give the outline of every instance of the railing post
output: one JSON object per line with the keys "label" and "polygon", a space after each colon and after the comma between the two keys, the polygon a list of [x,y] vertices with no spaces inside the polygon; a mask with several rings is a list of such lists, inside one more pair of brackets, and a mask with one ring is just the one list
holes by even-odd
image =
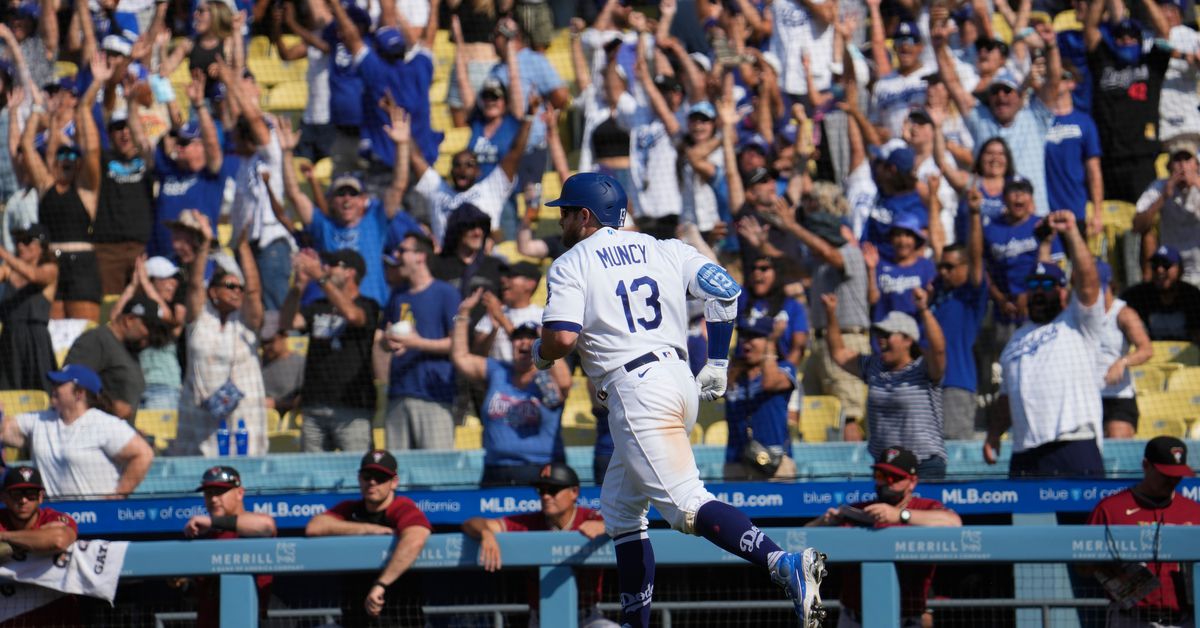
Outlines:
{"label": "railing post", "polygon": [[540,607],[539,616],[542,628],[577,628],[578,620],[578,594],[573,569],[567,564],[557,566],[539,566]]}
{"label": "railing post", "polygon": [[220,623],[222,627],[244,628],[258,628],[258,600],[255,576],[247,574],[226,574],[220,576]]}
{"label": "railing post", "polygon": [[[1070,574],[1068,565],[1061,563],[1016,563],[1013,567],[1015,599],[1071,599],[1075,597],[1071,582]],[[1051,626],[1066,628],[1078,628],[1080,625],[1078,613],[1073,609],[1065,608],[1048,609],[1049,623],[1043,623],[1044,612],[1036,608],[1016,609],[1016,621],[1018,626]],[[1053,513],[1015,513],[1012,517],[1013,526],[1057,526],[1057,516]]]}
{"label": "railing post", "polygon": [[[862,564],[861,572],[862,610],[861,625],[882,628],[900,628],[900,594],[898,580],[894,562],[867,562]],[[869,590],[871,595],[865,595]]]}

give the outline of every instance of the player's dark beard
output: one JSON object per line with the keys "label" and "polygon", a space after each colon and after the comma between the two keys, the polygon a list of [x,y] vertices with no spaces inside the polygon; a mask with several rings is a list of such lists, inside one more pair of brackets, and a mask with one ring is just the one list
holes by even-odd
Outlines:
{"label": "player's dark beard", "polygon": [[1042,324],[1050,322],[1061,312],[1062,308],[1061,301],[1056,292],[1035,291],[1030,294],[1028,310],[1030,320],[1035,323]]}
{"label": "player's dark beard", "polygon": [[877,487],[877,496],[879,501],[895,506],[901,502],[905,496],[905,492],[901,490],[900,491],[885,486],[881,487]]}

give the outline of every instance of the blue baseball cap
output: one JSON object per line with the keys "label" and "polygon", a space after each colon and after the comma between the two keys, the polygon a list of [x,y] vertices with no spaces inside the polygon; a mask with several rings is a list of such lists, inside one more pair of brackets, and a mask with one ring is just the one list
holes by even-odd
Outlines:
{"label": "blue baseball cap", "polygon": [[739,153],[745,150],[750,149],[756,150],[765,156],[770,156],[771,152],[771,147],[769,143],[761,134],[755,133],[743,138],[736,149]]}
{"label": "blue baseball cap", "polygon": [[925,239],[921,233],[921,226],[919,218],[912,214],[899,214],[893,221],[889,229],[889,233],[896,230],[901,230],[909,232],[916,238],[918,247],[924,243]]}
{"label": "blue baseball cap", "polygon": [[885,163],[893,166],[898,170],[902,172],[911,172],[915,164],[915,154],[912,149],[906,146],[902,146],[894,149],[888,153],[885,159]]}
{"label": "blue baseball cap", "polygon": [[405,48],[405,39],[403,34],[397,29],[393,27],[383,27],[376,31],[375,36],[376,43],[380,52],[392,56],[399,56],[404,54]]}
{"label": "blue baseball cap", "polygon": [[919,27],[915,22],[909,21],[904,21],[899,24],[893,36],[893,42],[897,45],[905,41],[913,43],[921,43],[921,37]]}
{"label": "blue baseball cap", "polygon": [[688,117],[699,115],[714,121],[717,116],[715,108],[709,101],[701,101],[692,105],[688,111]]}
{"label": "blue baseball cap", "polygon": [[751,315],[743,318],[738,322],[737,329],[739,336],[739,340],[743,340],[760,337],[769,337],[773,331],[774,327],[774,321],[772,317],[763,315],[755,316]]}
{"label": "blue baseball cap", "polygon": [[181,140],[193,141],[200,138],[200,125],[196,122],[192,121],[185,124],[172,132],[175,138]]}
{"label": "blue baseball cap", "polygon": [[1020,87],[1020,82],[1010,71],[1004,70],[996,75],[988,86],[989,92],[999,87],[1006,87],[1013,90],[1018,90]]}
{"label": "blue baseball cap", "polygon": [[16,17],[28,19],[35,21],[40,19],[41,12],[40,3],[33,1],[21,3],[16,11]]}
{"label": "blue baseball cap", "polygon": [[92,369],[80,364],[71,364],[58,371],[51,371],[46,374],[47,378],[56,384],[73,383],[95,394],[100,394],[102,387],[101,379]]}
{"label": "blue baseball cap", "polygon": [[1166,261],[1171,265],[1182,265],[1182,258],[1180,253],[1175,247],[1168,245],[1160,245],[1155,251],[1149,260],[1162,260]]}
{"label": "blue baseball cap", "polygon": [[1027,279],[1047,278],[1054,280],[1060,286],[1066,286],[1067,282],[1066,273],[1056,264],[1048,262],[1039,262],[1030,274]]}

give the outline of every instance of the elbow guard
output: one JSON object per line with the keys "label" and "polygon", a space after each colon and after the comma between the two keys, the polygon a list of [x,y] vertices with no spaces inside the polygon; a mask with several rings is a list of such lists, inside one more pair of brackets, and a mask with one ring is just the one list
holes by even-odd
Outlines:
{"label": "elbow guard", "polygon": [[736,315],[736,302],[741,292],[741,287],[728,273],[724,268],[712,263],[707,263],[697,272],[696,281],[699,288],[705,300],[705,318],[709,321],[732,321]]}

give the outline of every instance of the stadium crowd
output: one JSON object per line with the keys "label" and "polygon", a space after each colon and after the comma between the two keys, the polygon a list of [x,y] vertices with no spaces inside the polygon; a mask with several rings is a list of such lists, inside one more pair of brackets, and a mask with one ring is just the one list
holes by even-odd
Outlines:
{"label": "stadium crowd", "polygon": [[[1014,474],[1101,474],[1100,442],[1135,435],[1139,417],[1131,369],[1152,358],[1152,340],[1200,341],[1200,39],[1182,1],[798,0],[659,3],[418,0],[380,3],[324,0],[159,2],[27,0],[0,5],[0,390],[44,390],[53,402],[37,415],[5,416],[3,441],[38,464],[49,492],[128,493],[150,450],[136,431],[112,426],[87,455],[61,457],[77,420],[136,423],[140,410],[176,411],[178,429],[170,443],[150,443],[159,455],[262,455],[280,414],[299,416],[300,450],[453,449],[456,427],[476,418],[482,427],[486,484],[530,483],[546,464],[565,461],[560,421],[573,387],[569,364],[539,373],[529,352],[541,323],[544,266],[566,250],[542,198],[574,171],[601,171],[621,181],[629,198],[628,228],[684,241],[732,268],[744,284],[725,412],[728,478],[794,478],[791,447],[806,393],[833,396],[841,406],[840,439],[867,440],[872,458],[897,445],[914,453],[921,479],[940,479],[949,470],[944,440],[976,439],[990,462],[1011,426]],[[698,371],[706,338],[697,309],[686,350]],[[611,453],[604,408],[596,401],[598,461]],[[51,466],[111,464],[100,476]],[[1113,206],[1130,208],[1122,223],[1106,217]]]}

